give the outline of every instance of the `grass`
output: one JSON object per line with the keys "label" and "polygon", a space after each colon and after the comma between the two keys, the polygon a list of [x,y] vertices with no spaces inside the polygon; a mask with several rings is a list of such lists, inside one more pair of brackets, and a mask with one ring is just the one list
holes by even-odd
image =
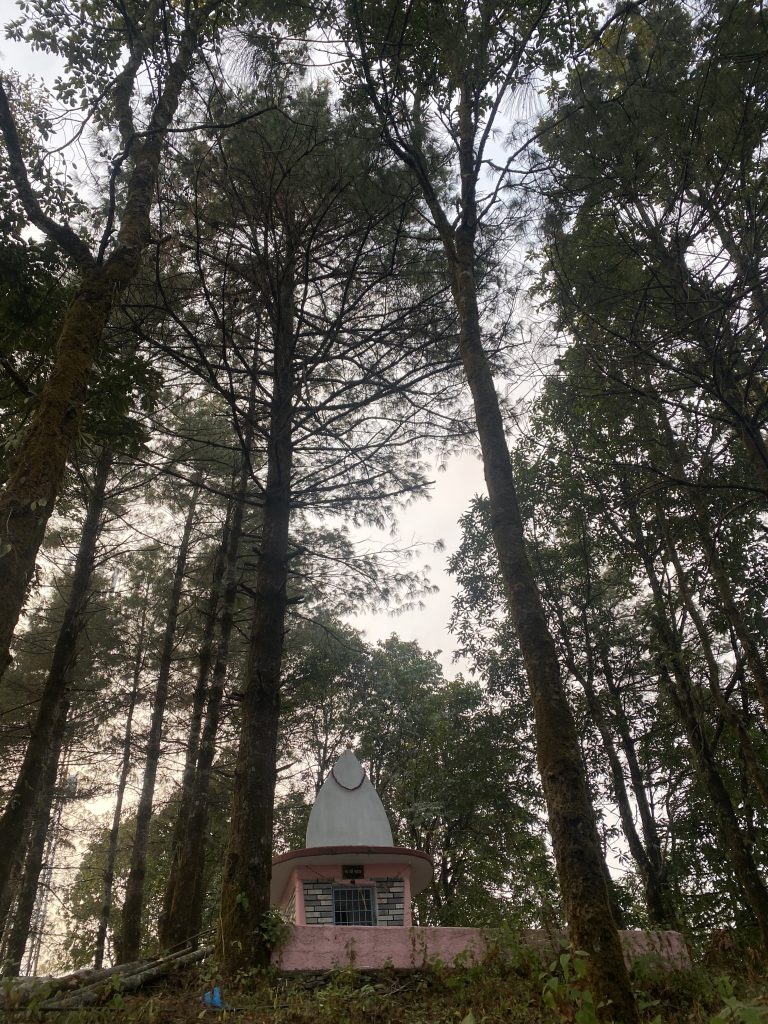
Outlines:
{"label": "grass", "polygon": [[[55,1020],[55,1024],[183,1024],[199,1021],[246,1024],[590,1024],[595,1018],[588,998],[584,1000],[583,983],[568,956],[553,970],[527,948],[498,950],[484,964],[450,968],[440,964],[419,972],[341,970],[320,975],[291,976],[259,971],[234,980],[216,979],[229,1009],[223,1011],[205,1010],[201,995],[215,976],[211,964],[189,969],[145,992],[122,999],[118,994],[109,1005],[94,1009],[55,1014],[30,1011],[7,1015],[8,1022]],[[765,964],[743,952],[726,962],[705,962],[687,971],[669,971],[650,959],[638,962],[633,977],[644,1022],[658,1024],[768,1024],[768,975]],[[555,994],[544,1001],[544,989]]]}

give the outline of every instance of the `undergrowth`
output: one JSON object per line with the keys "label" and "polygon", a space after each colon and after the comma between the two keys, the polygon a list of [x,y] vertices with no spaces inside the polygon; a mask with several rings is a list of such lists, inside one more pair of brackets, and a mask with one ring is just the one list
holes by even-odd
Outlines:
{"label": "undergrowth", "polygon": [[[274,971],[254,971],[231,981],[218,977],[212,964],[189,970],[140,995],[122,998],[118,993],[109,1006],[54,1015],[56,1024],[187,1024],[200,1020],[244,1024],[597,1024],[599,1011],[587,986],[584,959],[566,950],[549,964],[526,947],[495,949],[484,963],[448,966],[438,963],[417,972],[340,970],[316,975],[290,976]],[[684,971],[672,971],[650,957],[636,962],[633,979],[644,1024],[768,1024],[768,986],[764,964],[743,955],[731,963],[706,963]],[[202,994],[215,979],[228,1008],[218,1011],[203,1008]],[[5,1015],[8,1022],[51,1020],[51,1015],[32,1011]]]}

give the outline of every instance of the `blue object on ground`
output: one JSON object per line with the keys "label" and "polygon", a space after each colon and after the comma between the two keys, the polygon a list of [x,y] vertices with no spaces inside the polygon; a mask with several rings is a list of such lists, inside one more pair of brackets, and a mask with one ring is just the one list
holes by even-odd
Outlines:
{"label": "blue object on ground", "polygon": [[221,998],[220,990],[218,986],[213,986],[210,990],[205,992],[203,996],[203,1001],[206,1006],[219,1009],[223,1009],[224,1005]]}

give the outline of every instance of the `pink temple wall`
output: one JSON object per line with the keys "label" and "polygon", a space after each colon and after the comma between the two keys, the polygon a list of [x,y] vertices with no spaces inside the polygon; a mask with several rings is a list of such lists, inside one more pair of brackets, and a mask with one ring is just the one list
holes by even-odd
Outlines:
{"label": "pink temple wall", "polygon": [[[459,956],[470,962],[482,960],[488,949],[487,933],[480,929],[466,928],[357,927],[353,926],[295,925],[288,944],[273,955],[273,964],[285,971],[328,970],[339,967],[351,966],[360,969],[372,969],[388,966],[403,969],[423,967],[433,960],[451,965]],[[671,967],[690,967],[690,957],[683,937],[677,932],[622,931],[621,937],[627,962],[645,954],[657,954]],[[549,954],[558,948],[558,937],[539,931],[529,931],[520,936],[524,942]]]}
{"label": "pink temple wall", "polygon": [[[394,862],[365,864],[363,882],[370,882],[372,878],[401,877],[404,883],[404,926],[343,926],[306,924],[303,881],[329,880],[339,884],[351,884],[342,878],[342,864],[296,865],[288,878],[279,906],[287,907],[293,895],[295,922],[289,942],[272,956],[273,963],[284,971],[329,970],[338,967],[352,966],[361,969],[374,969],[390,965],[399,969],[419,968],[436,961],[451,965],[458,957],[467,962],[481,961],[487,953],[489,941],[487,931],[475,928],[411,927],[411,866]],[[628,965],[637,956],[656,954],[671,967],[690,967],[690,958],[684,938],[677,932],[621,931],[620,935]],[[559,952],[559,942],[566,934],[531,930],[521,934],[521,940],[547,957]]]}

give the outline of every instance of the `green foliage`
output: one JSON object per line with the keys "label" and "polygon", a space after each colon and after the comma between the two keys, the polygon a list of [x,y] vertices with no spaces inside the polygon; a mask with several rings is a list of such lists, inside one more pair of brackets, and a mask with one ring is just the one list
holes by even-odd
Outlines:
{"label": "green foliage", "polygon": [[[77,967],[91,965],[103,894],[103,871],[107,849],[108,833],[105,827],[89,842],[68,892],[65,910],[66,936],[64,943],[68,963]],[[142,919],[143,949],[148,956],[156,952],[157,921],[161,908],[169,864],[169,846],[178,805],[175,797],[154,813],[151,821],[144,893],[144,911]],[[213,792],[209,822],[211,852],[206,861],[204,929],[211,928],[221,863],[216,851],[223,846],[226,828],[225,809],[222,805],[222,794],[217,787]],[[111,930],[108,936],[108,949],[114,946],[112,931],[119,921],[125,883],[129,871],[135,816],[127,815],[121,823],[115,872],[114,903],[111,918]]]}
{"label": "green foliage", "polygon": [[599,1024],[605,1017],[600,1012],[605,1006],[601,1003],[596,1003],[592,992],[586,987],[588,970],[586,954],[575,952],[562,952],[557,960],[550,964],[549,971],[542,974],[541,979],[544,983],[542,996],[544,1005],[554,1011],[560,1021],[576,1024]]}
{"label": "green foliage", "polygon": [[[13,112],[18,136],[26,159],[28,174],[42,208],[46,213],[66,221],[79,219],[85,212],[85,203],[71,182],[62,173],[61,157],[47,152],[55,138],[55,101],[49,90],[34,77],[24,78],[12,70],[3,71],[3,85]],[[0,134],[0,185],[4,198],[0,213],[0,237],[31,249],[46,251],[51,260],[53,249],[50,244],[23,240],[28,221],[12,181],[4,139]],[[67,262],[59,255],[55,259],[64,274]],[[27,318],[19,309],[22,322]]]}
{"label": "green foliage", "polygon": [[[568,77],[553,89],[554,112],[545,122],[542,168],[546,203],[545,301],[553,307],[563,329],[591,352],[596,367],[610,362],[612,379],[654,391],[673,409],[694,410],[717,433],[725,421],[739,430],[765,426],[764,385],[766,354],[762,295],[766,229],[764,137],[768,75],[753,43],[766,37],[766,26],[747,3],[713,0],[694,11],[674,3],[651,3],[610,28],[604,45],[581,59]],[[744,467],[732,467],[737,483]],[[734,460],[744,462],[737,443]]]}
{"label": "green foliage", "polygon": [[[403,569],[382,580],[374,559],[356,558],[350,538],[316,523],[318,513],[387,525],[404,496],[425,484],[418,436],[439,444],[458,399],[452,368],[457,352],[446,277],[412,174],[427,180],[426,203],[480,227],[475,264],[498,372],[509,359],[507,245],[520,229],[519,175],[496,161],[493,120],[509,99],[547,78],[552,107],[530,165],[545,193],[541,295],[568,344],[538,401],[514,458],[530,547],[579,727],[605,839],[625,874],[616,899],[629,923],[647,923],[640,855],[631,860],[613,810],[625,768],[637,800],[649,793],[661,874],[683,921],[698,933],[724,920],[752,926],[684,729],[662,680],[673,653],[685,663],[695,712],[755,859],[768,859],[768,818],[746,770],[744,736],[764,764],[767,752],[749,664],[716,587],[689,498],[697,489],[738,605],[761,653],[768,642],[764,494],[754,448],[768,422],[765,302],[767,85],[763,15],[741,0],[709,0],[696,9],[658,1],[621,12],[594,38],[596,14],[584,4],[353,1],[319,6],[350,48],[338,69],[343,95],[296,72],[307,52],[261,30],[283,5],[217,4],[198,38],[207,70],[227,65],[232,25],[241,26],[259,67],[248,88],[231,87],[219,69],[196,77],[159,191],[155,264],[113,319],[91,381],[83,438],[166,461],[173,473],[204,466],[210,486],[226,494],[236,461],[230,420],[257,425],[248,456],[256,482],[263,477],[281,293],[298,302],[290,359],[297,370],[292,601],[312,591],[309,613],[333,597],[335,614],[400,593],[415,601],[420,583]],[[417,904],[418,921],[445,925],[558,922],[557,887],[548,850],[522,662],[498,575],[486,503],[477,500],[463,518],[464,537],[451,565],[460,586],[453,627],[479,678],[446,680],[433,656],[395,637],[373,646],[334,620],[295,631],[286,658],[281,764],[298,765],[275,815],[277,848],[301,846],[312,797],[346,742],[355,742],[392,819],[397,841],[432,853],[439,873]],[[55,98],[81,115],[89,178],[45,152],[55,131],[52,96],[14,75],[5,78],[34,188],[45,211],[89,234],[107,222],[107,199],[86,208],[84,181],[103,186],[112,170],[128,169],[158,83],[164,82],[193,4],[153,4],[25,0],[8,33],[65,61]],[[54,337],[72,288],[67,262],[29,235],[20,205],[11,199],[0,212],[0,424],[10,453],[50,366]],[[149,553],[121,610],[97,602],[73,720],[105,747],[120,716],[141,576],[157,581],[151,607],[162,606],[164,567]],[[19,701],[3,709],[6,784],[61,611],[55,598],[47,609],[30,606],[30,637],[9,677]],[[90,959],[104,853],[103,833],[90,844],[72,887],[68,943],[75,964]],[[453,1021],[498,1020],[506,975],[474,967],[435,984],[461,997],[435,1011]],[[545,982],[545,1005],[562,1019],[588,1024],[601,1012],[584,984],[584,959],[565,953]],[[295,1012],[322,1020],[372,1017],[382,992],[344,973]],[[147,891],[150,945],[165,872],[173,800],[155,818]],[[712,1009],[704,985],[640,978],[649,1000]],[[215,899],[227,795],[222,788],[209,854],[208,909]],[[754,1021],[757,1010],[724,983],[717,1021]],[[158,483],[140,498],[171,519],[182,503],[174,488]],[[176,649],[179,685],[196,653],[192,627]],[[458,173],[458,136],[472,148],[476,176]],[[269,945],[282,942],[285,925],[271,916],[259,925]],[[208,548],[191,567],[198,595],[211,566]],[[130,82],[119,71],[133,44],[141,73]],[[354,562],[358,583],[341,582],[327,566]],[[234,696],[225,725],[223,769],[238,714]],[[117,896],[125,874],[130,820],[123,825]],[[0,192],[12,194],[5,152],[0,151]],[[649,566],[661,576],[661,599],[649,596]],[[676,630],[673,652],[658,629],[661,617]],[[500,191],[472,195],[493,173]],[[359,56],[374,54],[361,90]],[[414,394],[428,411],[415,427]],[[608,757],[612,743],[620,752],[618,777]],[[256,412],[243,412],[254,379]],[[124,199],[124,175],[115,175],[115,198]],[[138,134],[118,121],[132,110]],[[247,527],[258,544],[258,510]],[[380,441],[402,429],[396,448]]]}
{"label": "green foliage", "polygon": [[36,395],[49,369],[59,324],[70,294],[70,281],[64,262],[51,243],[36,241],[28,237],[18,237],[15,227],[7,234],[0,223],[0,436],[1,440],[0,481],[4,477],[8,459],[18,444],[20,431],[34,406]]}
{"label": "green foliage", "polygon": [[[370,1020],[395,1024],[576,1024],[576,1012],[589,1006],[571,962],[567,966],[571,996],[564,1000],[564,973],[559,961],[553,967],[559,983],[551,989],[560,1001],[554,1010],[542,994],[542,981],[553,977],[548,970],[542,980],[542,962],[523,949],[518,956],[509,948],[510,959],[492,958],[482,965],[450,969],[442,965],[405,975],[387,970],[363,972],[347,969],[329,972],[322,977],[297,978],[266,971],[247,971],[239,981],[222,980],[215,964],[207,962],[202,968],[182,973],[146,993],[123,996],[119,1005],[71,1012],[60,1017],[72,1024],[100,1024],[108,1019],[119,1024],[144,1024],[148,1021],[201,1020],[201,993],[214,979],[232,1010],[221,1014],[222,1018],[242,1015],[255,1024],[369,1024]],[[666,993],[655,1007],[641,1007],[642,1024],[755,1024],[765,1017],[727,1015],[713,1020],[714,1008],[728,998],[729,983],[701,974],[698,995],[683,975],[674,975]],[[756,985],[740,994],[743,1008],[761,1013],[764,1006],[764,986]],[[676,986],[689,994],[676,998]]]}
{"label": "green foliage", "polygon": [[499,703],[474,682],[460,678],[446,682],[437,661],[417,645],[394,636],[373,646],[335,622],[297,632],[287,655],[282,749],[286,760],[306,764],[302,786],[297,785],[277,804],[276,835],[281,848],[303,847],[307,816],[315,793],[347,742],[352,741],[388,811],[397,843],[429,851],[436,863],[436,881],[417,901],[418,922],[448,925],[497,925],[507,918],[518,927],[557,920],[557,887],[545,845],[540,791],[536,783],[527,704]]}
{"label": "green foliage", "polygon": [[[620,383],[630,363],[620,351],[591,360],[587,343],[576,342],[560,361],[559,371],[548,380],[532,413],[530,438],[520,443],[514,457],[521,505],[528,524],[532,558],[567,679],[593,787],[615,806],[617,778],[607,756],[612,746],[637,760],[636,774],[619,765],[618,781],[635,788],[640,783],[654,793],[656,826],[663,853],[658,867],[668,895],[696,933],[736,918],[747,927],[742,900],[725,859],[717,815],[697,771],[682,725],[658,674],[668,645],[659,635],[660,609],[649,596],[647,556],[664,582],[664,620],[681,622],[677,636],[707,729],[718,737],[717,765],[734,805],[754,807],[739,819],[754,837],[757,861],[764,862],[767,838],[765,808],[739,766],[738,736],[727,722],[721,727],[713,688],[729,679],[732,637],[701,541],[700,524],[690,505],[690,491],[679,487],[680,467],[673,468],[675,442],[687,452],[692,479],[720,480],[720,486],[701,495],[723,565],[751,630],[765,644],[765,577],[753,554],[762,546],[761,505],[733,486],[728,445],[716,459],[720,434],[711,435],[698,414],[677,410],[667,436],[652,393]],[[476,500],[464,516],[462,545],[450,563],[460,585],[453,621],[462,650],[497,693],[520,679],[518,650],[495,563],[487,502]],[[620,859],[624,883],[618,895],[628,924],[644,926],[648,905],[633,870],[641,871],[627,854],[625,820],[614,826],[604,821],[604,835]],[[744,690],[730,704],[747,725],[755,750],[765,751],[752,681],[744,680]],[[704,659],[704,643],[710,645],[716,669]],[[693,625],[697,605],[704,628]]]}
{"label": "green foliage", "polygon": [[709,1024],[764,1024],[768,1019],[768,1008],[745,1002],[737,997],[735,993],[735,987],[731,979],[726,976],[722,976],[716,980],[717,993],[725,1004],[724,1008],[710,1019]]}
{"label": "green foliage", "polygon": [[269,952],[279,951],[287,944],[292,934],[293,926],[279,909],[271,907],[269,912],[261,917],[257,927],[266,947]]}

